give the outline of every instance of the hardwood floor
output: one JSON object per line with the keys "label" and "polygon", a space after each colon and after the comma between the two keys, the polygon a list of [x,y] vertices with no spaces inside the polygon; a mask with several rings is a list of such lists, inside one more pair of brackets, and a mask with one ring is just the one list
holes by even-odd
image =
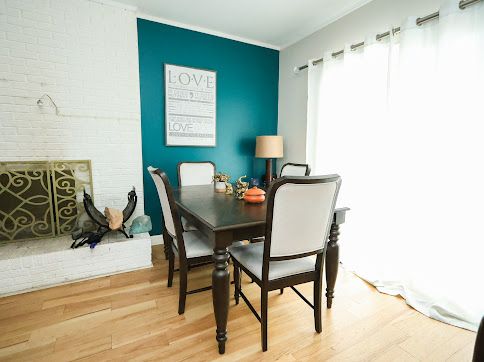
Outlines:
{"label": "hardwood floor", "polygon": [[[205,361],[217,359],[231,361],[275,360],[288,361],[310,360],[357,361],[471,361],[475,337],[474,333],[431,320],[407,306],[402,299],[382,294],[352,274],[341,269],[336,286],[336,297],[332,309],[323,311],[323,334],[315,334],[312,310],[289,289],[282,295],[274,291],[269,298],[269,352],[261,353],[260,325],[243,302],[235,307],[232,288],[229,316],[229,339],[224,356],[218,355],[215,340],[215,328],[210,291],[188,296],[185,315],[177,315],[178,279],[176,274],[173,288],[166,288],[167,266],[160,245],[153,249],[154,268],[91,280],[0,299],[0,360],[65,361],[80,359],[86,361],[122,360]],[[205,286],[211,282],[210,269],[205,267],[189,272],[189,289]],[[255,306],[260,305],[259,288],[245,278],[243,289]],[[311,300],[312,286],[305,285],[298,288]]]}

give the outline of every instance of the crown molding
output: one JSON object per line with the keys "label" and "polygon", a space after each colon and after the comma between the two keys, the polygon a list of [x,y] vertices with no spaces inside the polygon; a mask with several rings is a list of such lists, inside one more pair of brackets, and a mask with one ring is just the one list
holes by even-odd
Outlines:
{"label": "crown molding", "polygon": [[164,24],[186,29],[203,33],[220,37],[240,42],[258,46],[275,50],[279,51],[281,48],[275,45],[262,42],[255,40],[234,35],[202,27],[187,24],[163,18],[139,12],[138,11],[137,17],[141,19],[152,21]]}
{"label": "crown molding", "polygon": [[341,13],[326,20],[325,22],[314,27],[315,29],[311,30],[307,35],[302,37],[297,40],[292,41],[280,47],[280,50],[283,50],[305,39],[310,36],[342,18],[356,10],[373,1],[374,0],[361,0],[356,3],[343,10]]}
{"label": "crown molding", "polygon": [[374,0],[361,0],[345,9],[339,14],[326,20],[325,22],[314,27],[305,33],[308,34],[289,42],[282,46],[267,43],[256,40],[218,31],[203,27],[188,24],[160,17],[144,13],[138,11],[138,6],[128,5],[121,2],[123,1],[107,0],[87,0],[92,2],[115,7],[135,12],[137,17],[141,19],[152,21],[185,29],[199,32],[224,38],[244,43],[280,51],[289,47],[303,40],[331,24],[335,22],[356,10],[369,3]]}

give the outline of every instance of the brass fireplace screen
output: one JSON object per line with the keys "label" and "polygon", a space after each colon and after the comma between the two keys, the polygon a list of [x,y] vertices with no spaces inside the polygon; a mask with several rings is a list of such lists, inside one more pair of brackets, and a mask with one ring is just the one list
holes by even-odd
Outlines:
{"label": "brass fireplace screen", "polygon": [[92,227],[92,222],[85,212],[83,204],[83,190],[92,195],[92,180],[91,163],[87,160],[79,161],[36,161],[0,162],[0,242],[4,242],[57,236],[71,233],[73,229],[79,226],[87,229]]}

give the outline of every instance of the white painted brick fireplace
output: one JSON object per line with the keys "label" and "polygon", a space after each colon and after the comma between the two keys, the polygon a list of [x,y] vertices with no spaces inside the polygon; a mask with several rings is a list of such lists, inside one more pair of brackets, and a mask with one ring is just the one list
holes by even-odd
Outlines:
{"label": "white painted brick fireplace", "polygon": [[[144,213],[142,171],[139,81],[136,14],[134,10],[108,1],[68,0],[0,0],[0,161],[40,160],[91,160],[92,164],[94,200],[98,209],[103,210],[105,206],[123,209],[126,204],[126,196],[133,185],[137,189],[138,205],[133,218]],[[43,104],[39,106],[37,102],[41,97]],[[51,97],[56,107],[45,94]],[[0,279],[4,277],[0,269]],[[130,264],[130,269],[137,267]]]}
{"label": "white painted brick fireplace", "polygon": [[42,288],[74,281],[115,274],[117,273],[151,267],[151,242],[148,233],[135,235],[133,239],[126,239],[119,233],[109,233],[95,249],[86,248],[70,249],[68,247],[72,241],[68,236],[47,240],[35,240],[14,242],[3,246],[0,255],[0,296]]}

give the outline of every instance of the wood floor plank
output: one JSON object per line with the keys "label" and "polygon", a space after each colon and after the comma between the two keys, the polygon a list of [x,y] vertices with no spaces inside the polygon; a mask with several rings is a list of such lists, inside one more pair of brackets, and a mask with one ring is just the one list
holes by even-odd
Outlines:
{"label": "wood floor plank", "polygon": [[366,339],[359,342],[332,357],[327,360],[329,361],[370,361],[386,353],[395,345],[408,339],[408,335],[402,331],[390,325],[384,327],[379,329],[373,333],[369,333]]}
{"label": "wood floor plank", "polygon": [[10,296],[6,297],[0,298],[0,312],[2,304],[20,301],[24,304],[35,302],[35,303],[42,302],[46,300],[69,296],[110,287],[110,277],[102,277],[58,286]]}
{"label": "wood floor plank", "polygon": [[466,333],[456,333],[453,338],[451,338],[437,348],[432,351],[425,356],[425,359],[431,361],[442,361],[449,358],[449,356],[457,355],[463,350],[464,350],[470,346],[473,348],[475,338],[475,334],[469,331],[459,331],[457,332],[468,332]]}
{"label": "wood floor plank", "polygon": [[20,302],[13,300],[8,303],[0,304],[0,322],[5,319],[17,316],[18,315],[23,315],[37,311],[42,310],[42,301],[38,300],[28,300]]}
{"label": "wood floor plank", "polygon": [[42,306],[43,309],[51,308],[56,306],[85,301],[109,296],[113,296],[120,293],[123,293],[134,290],[142,290],[150,285],[149,281],[148,282],[140,283],[131,285],[113,288],[102,288],[86,292],[82,292],[74,294],[67,296],[60,296],[50,299],[45,300]]}
{"label": "wood floor plank", "polygon": [[49,326],[56,323],[61,320],[64,309],[63,305],[55,307],[28,313],[4,319],[0,322],[0,340],[1,340],[9,336],[28,333],[45,326]]}
{"label": "wood floor plank", "polygon": [[471,361],[471,356],[473,355],[474,347],[474,341],[465,346],[465,347],[461,349],[447,358],[445,358],[445,361],[452,362]]}
{"label": "wood floor plank", "polygon": [[165,285],[158,281],[157,283],[146,286],[141,290],[137,289],[129,290],[124,292],[120,292],[110,297],[112,309],[116,309],[143,302],[158,299],[164,296],[171,295],[172,291],[168,289]]}
{"label": "wood floor plank", "polygon": [[30,337],[30,333],[24,333],[26,334],[22,334],[14,335],[10,337],[0,338],[0,349],[21,343],[24,343],[28,341]]}
{"label": "wood floor plank", "polygon": [[79,361],[86,362],[91,362],[113,361],[113,360],[120,361],[134,361],[138,360],[140,361],[153,360],[153,356],[159,351],[161,347],[165,347],[169,345],[164,334],[157,334],[116,348],[97,353],[87,357],[79,359]]}
{"label": "wood floor plank", "polygon": [[14,352],[3,355],[1,350],[0,353],[0,360],[5,361],[16,361],[14,362],[23,361],[40,361],[45,358],[49,358],[52,354],[54,352],[55,342],[52,342],[47,344],[39,346],[26,345],[24,349]]}
{"label": "wood floor plank", "polygon": [[[306,360],[331,357],[348,349],[359,343],[363,343],[373,334],[377,332],[383,327],[391,325],[391,321],[410,309],[397,303],[374,311],[374,314],[365,316],[364,318],[354,317],[353,321],[346,324],[340,328],[338,325],[325,325],[323,321],[323,332],[318,343],[314,343],[301,349],[293,353],[296,358],[300,360]],[[404,330],[400,334],[405,335]]]}
{"label": "wood floor plank", "polygon": [[[420,361],[398,346],[394,344],[391,348],[376,357],[371,359],[371,361],[376,362],[386,362],[390,361],[395,362],[415,362]],[[438,361],[440,360],[435,360]]]}
{"label": "wood floor plank", "polygon": [[72,303],[66,304],[64,309],[63,316],[64,319],[69,319],[74,318],[88,314],[104,310],[111,308],[111,297],[100,297],[102,298],[93,299],[86,301]]}
{"label": "wood floor plank", "polygon": [[421,325],[414,325],[414,329],[412,330],[410,338],[399,344],[400,347],[412,355],[420,360],[427,360],[430,355],[437,353],[439,349],[446,348],[451,341],[456,339],[458,335],[465,335],[466,333],[459,328],[443,324],[440,322],[433,320],[426,320],[426,323]]}
{"label": "wood floor plank", "polygon": [[58,361],[74,360],[95,354],[102,351],[111,350],[112,348],[111,336],[100,336],[95,333],[95,331],[86,332],[72,335],[69,335],[56,339],[55,347],[53,354],[49,356],[49,360]]}
{"label": "wood floor plank", "polygon": [[[105,277],[9,297],[0,298],[0,360],[27,361],[110,361],[117,360],[144,361],[149,360],[162,361],[314,361],[465,361],[471,359],[476,334],[429,319],[406,305],[401,298],[384,295],[354,275],[341,269],[338,278],[335,301],[331,310],[322,309],[323,332],[319,334],[314,331],[313,311],[289,288],[281,295],[276,291],[269,294],[269,351],[261,352],[260,325],[243,301],[235,306],[231,285],[226,355],[219,355],[216,346],[212,300],[210,291],[187,296],[185,315],[178,315],[178,273],[175,273],[173,288],[167,288],[167,266],[162,246],[154,246],[153,251],[153,268]],[[211,266],[190,270],[189,289],[202,287],[211,284]],[[242,286],[245,293],[256,309],[260,311],[260,289],[244,275]],[[308,299],[312,301],[312,284],[297,287]]]}
{"label": "wood floor plank", "polygon": [[0,360],[30,360],[35,360],[39,359],[45,355],[48,355],[53,352],[55,344],[55,338],[47,336],[41,336],[38,338],[29,338],[29,340],[0,349]]}

